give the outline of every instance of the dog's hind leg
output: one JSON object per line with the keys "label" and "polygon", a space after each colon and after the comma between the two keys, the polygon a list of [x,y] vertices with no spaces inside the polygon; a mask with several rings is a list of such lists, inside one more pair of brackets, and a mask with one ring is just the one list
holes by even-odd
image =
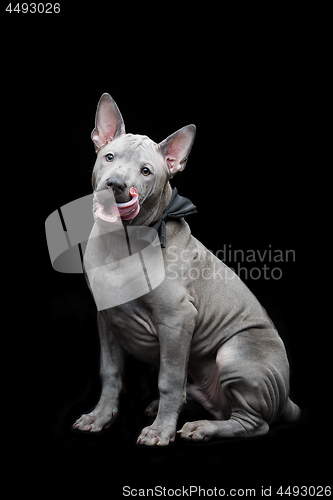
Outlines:
{"label": "dog's hind leg", "polygon": [[229,420],[221,421],[216,421],[204,420],[191,422],[187,422],[180,431],[177,431],[183,439],[194,441],[207,441],[213,438],[234,438],[253,437],[266,434],[269,430],[269,425],[263,420],[259,420],[255,423],[249,421],[248,415],[239,413],[237,416],[232,414],[231,418]]}
{"label": "dog's hind leg", "polygon": [[284,347],[281,340],[273,329],[253,329],[239,333],[224,344],[217,353],[216,362],[222,391],[231,408],[231,414],[228,420],[187,422],[179,432],[182,438],[189,440],[208,440],[212,438],[239,437],[250,437],[263,435],[268,432],[270,424],[279,417],[288,422],[296,421],[300,413],[299,408],[288,399],[289,389],[289,366]]}
{"label": "dog's hind leg", "polygon": [[213,438],[240,438],[260,436],[266,434],[269,430],[269,426],[260,413],[253,408],[235,386],[234,388],[228,388],[232,393],[233,406],[230,418],[227,420],[204,420],[192,422],[187,422],[178,433],[184,440],[201,441],[207,441]]}

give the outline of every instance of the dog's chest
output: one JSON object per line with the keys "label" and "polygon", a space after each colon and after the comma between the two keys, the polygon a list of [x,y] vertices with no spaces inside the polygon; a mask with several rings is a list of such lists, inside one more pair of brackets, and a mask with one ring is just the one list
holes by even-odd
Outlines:
{"label": "dog's chest", "polygon": [[159,364],[159,342],[156,329],[150,312],[145,308],[139,307],[136,300],[113,308],[109,310],[109,323],[112,331],[116,336],[119,342],[126,351],[144,361],[155,364]]}

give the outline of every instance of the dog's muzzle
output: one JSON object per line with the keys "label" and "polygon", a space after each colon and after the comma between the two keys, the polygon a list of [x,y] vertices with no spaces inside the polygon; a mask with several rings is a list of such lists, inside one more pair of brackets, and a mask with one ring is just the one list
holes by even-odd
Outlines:
{"label": "dog's muzzle", "polygon": [[115,223],[120,216],[122,220],[129,220],[134,218],[139,213],[140,209],[138,192],[136,188],[131,187],[129,192],[131,197],[131,200],[125,203],[117,203],[111,190],[108,189],[95,193],[95,202],[94,206],[95,212],[95,217],[103,221],[111,223]]}

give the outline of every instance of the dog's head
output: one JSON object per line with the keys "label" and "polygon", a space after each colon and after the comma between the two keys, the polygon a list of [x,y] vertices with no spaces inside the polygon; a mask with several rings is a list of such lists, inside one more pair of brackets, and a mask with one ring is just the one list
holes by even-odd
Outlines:
{"label": "dog's head", "polygon": [[109,94],[103,94],[98,104],[94,129],[91,136],[95,146],[97,157],[92,176],[92,181],[94,192],[94,217],[96,222],[106,230],[110,224],[115,224],[121,220],[131,224],[148,225],[153,221],[159,207],[163,201],[163,195],[166,184],[177,172],[184,169],[195,137],[195,125],[189,125],[179,130],[160,143],[158,145],[146,136],[126,134],[124,122],[118,107]]}

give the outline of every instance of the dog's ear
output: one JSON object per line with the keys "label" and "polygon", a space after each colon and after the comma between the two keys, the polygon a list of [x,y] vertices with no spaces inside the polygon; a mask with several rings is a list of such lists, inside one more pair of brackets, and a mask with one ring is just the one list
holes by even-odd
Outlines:
{"label": "dog's ear", "polygon": [[178,171],[184,170],[195,137],[196,129],[195,125],[191,124],[179,130],[167,138],[159,144],[160,150],[166,161],[172,178]]}
{"label": "dog's ear", "polygon": [[104,145],[113,140],[120,135],[125,133],[125,125],[121,114],[116,104],[110,95],[105,92],[101,97],[98,104],[95,119],[95,128],[92,133],[91,137],[94,143],[96,151]]}

